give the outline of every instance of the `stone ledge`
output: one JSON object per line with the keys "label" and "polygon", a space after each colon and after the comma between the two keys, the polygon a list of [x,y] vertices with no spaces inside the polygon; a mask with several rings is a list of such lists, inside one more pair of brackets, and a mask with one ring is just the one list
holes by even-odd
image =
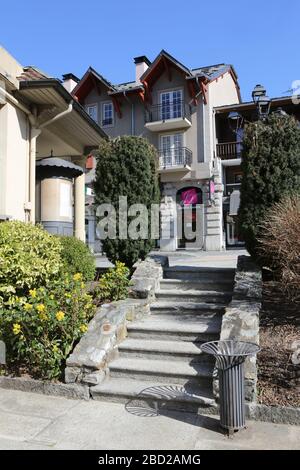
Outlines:
{"label": "stone ledge", "polygon": [[246,412],[247,418],[252,420],[259,421],[264,421],[279,424],[300,425],[300,408],[289,407],[279,406],[269,406],[261,404],[253,403],[246,403]]}
{"label": "stone ledge", "polygon": [[17,378],[1,376],[0,379],[0,388],[16,390],[40,394],[63,397],[71,399],[78,399],[89,400],[90,398],[89,387],[84,385],[78,384],[65,384],[61,383],[49,382],[27,378],[15,377]]}

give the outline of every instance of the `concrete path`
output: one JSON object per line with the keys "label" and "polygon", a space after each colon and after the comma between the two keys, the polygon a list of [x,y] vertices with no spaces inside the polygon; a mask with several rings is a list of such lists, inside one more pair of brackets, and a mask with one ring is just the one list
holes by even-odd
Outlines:
{"label": "concrete path", "polygon": [[189,413],[167,412],[162,416],[154,416],[148,410],[134,406],[125,407],[120,404],[92,401],[84,402],[23,392],[0,389],[0,449],[90,449],[103,450],[108,449],[167,450],[242,449],[300,449],[300,427],[256,422],[249,422],[247,429],[240,432],[230,439],[219,432],[218,418],[214,416],[197,416]]}
{"label": "concrete path", "polygon": [[[183,266],[208,267],[213,267],[236,268],[237,258],[240,255],[249,255],[245,249],[231,249],[226,251],[213,251],[209,252],[198,250],[179,250],[175,252],[153,251],[152,254],[157,254],[167,256],[169,257],[169,262],[170,266],[182,265]],[[107,268],[113,266],[106,257],[98,254],[95,257],[97,268]]]}

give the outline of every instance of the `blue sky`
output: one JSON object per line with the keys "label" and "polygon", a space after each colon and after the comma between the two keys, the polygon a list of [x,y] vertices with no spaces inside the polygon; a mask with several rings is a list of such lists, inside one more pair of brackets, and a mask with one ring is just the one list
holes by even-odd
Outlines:
{"label": "blue sky", "polygon": [[35,65],[53,76],[61,78],[62,73],[72,72],[80,77],[90,64],[114,84],[134,80],[133,56],[147,55],[152,61],[162,48],[191,68],[223,62],[232,63],[238,73],[243,99],[249,99],[255,83],[263,83],[271,97],[285,95],[294,80],[300,79],[299,28],[300,6],[299,0],[284,1],[280,0],[211,0],[149,0],[87,0],[83,1],[53,0],[46,2],[39,0],[18,1],[13,9],[9,1],[1,5],[0,43],[24,65]]}

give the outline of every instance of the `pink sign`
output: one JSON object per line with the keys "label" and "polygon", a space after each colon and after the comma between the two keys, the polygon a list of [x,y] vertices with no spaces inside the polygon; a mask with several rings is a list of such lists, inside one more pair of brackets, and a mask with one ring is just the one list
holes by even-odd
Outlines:
{"label": "pink sign", "polygon": [[214,194],[215,190],[215,185],[214,181],[210,181],[210,193],[211,195]]}
{"label": "pink sign", "polygon": [[186,190],[181,193],[181,200],[183,201],[183,205],[190,205],[197,204],[198,202],[198,193],[196,188],[192,188]]}

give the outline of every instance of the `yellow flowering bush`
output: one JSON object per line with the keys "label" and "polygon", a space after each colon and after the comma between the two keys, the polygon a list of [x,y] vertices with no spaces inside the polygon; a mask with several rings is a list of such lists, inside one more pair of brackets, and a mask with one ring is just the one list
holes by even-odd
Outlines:
{"label": "yellow flowering bush", "polygon": [[76,273],[72,275],[67,275],[61,280],[48,283],[48,286],[29,290],[22,295],[13,294],[7,299],[0,299],[0,339],[6,343],[8,365],[25,370],[35,377],[50,379],[60,377],[66,360],[75,344],[88,329],[88,323],[95,313],[95,305],[92,296],[86,292],[86,287],[82,280],[82,274]]}
{"label": "yellow flowering bush", "polygon": [[110,268],[106,274],[102,275],[96,288],[96,296],[99,302],[120,300],[126,298],[128,294],[128,290],[130,283],[129,276],[130,272],[123,262],[117,261],[114,268]]}

